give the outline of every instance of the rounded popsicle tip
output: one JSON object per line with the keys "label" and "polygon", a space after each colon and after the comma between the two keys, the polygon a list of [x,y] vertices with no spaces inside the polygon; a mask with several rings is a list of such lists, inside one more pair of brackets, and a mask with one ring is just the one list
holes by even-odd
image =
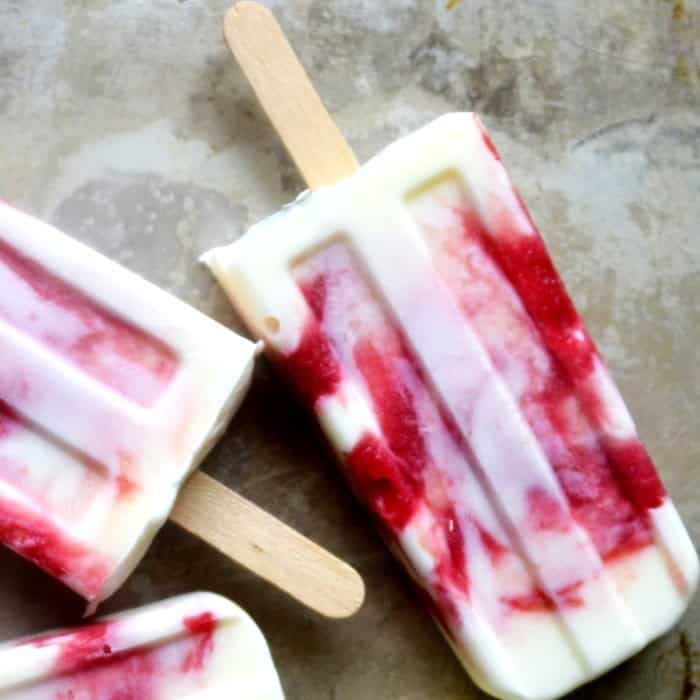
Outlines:
{"label": "rounded popsicle tip", "polygon": [[351,617],[357,613],[365,603],[366,589],[364,581],[358,572],[349,565],[339,561],[338,571],[336,573],[336,581],[333,585],[324,584],[325,593],[317,598],[314,607],[317,612],[325,617],[332,619],[343,619]]}
{"label": "rounded popsicle tip", "polygon": [[228,41],[234,36],[239,25],[249,22],[262,21],[278,23],[270,9],[260,3],[249,0],[241,0],[230,7],[226,13],[224,19],[224,32]]}

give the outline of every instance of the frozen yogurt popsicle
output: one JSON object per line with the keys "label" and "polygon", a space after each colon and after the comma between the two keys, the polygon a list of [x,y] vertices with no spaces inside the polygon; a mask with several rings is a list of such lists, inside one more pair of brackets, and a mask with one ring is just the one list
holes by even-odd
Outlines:
{"label": "frozen yogurt popsicle", "polygon": [[[340,457],[350,483],[420,587],[459,658],[478,684],[499,698],[556,698],[632,655],[669,628],[684,611],[697,583],[698,565],[695,550],[637,433],[633,422],[485,128],[475,114],[447,115],[393,144],[333,187],[322,187],[254,227],[234,244],[213,251],[204,257],[257,338],[264,340],[271,358],[316,417]],[[229,38],[241,59],[235,25]],[[312,124],[313,138],[325,126]]]}
{"label": "frozen yogurt popsicle", "polygon": [[197,593],[176,598],[102,620],[87,626],[0,645],[0,699],[5,700],[167,700],[188,699],[283,700],[283,693],[266,641],[253,620],[240,608],[224,598],[208,593]]}
{"label": "frozen yogurt popsicle", "polygon": [[[133,569],[173,507],[181,485],[202,460],[231,418],[248,387],[257,346],[149,283],[46,224],[0,203],[0,541],[54,576],[95,605],[116,590]],[[201,472],[189,482],[173,515],[179,523],[312,607],[333,617],[351,613],[362,599],[362,582],[349,567]],[[346,593],[354,600],[345,609]]]}

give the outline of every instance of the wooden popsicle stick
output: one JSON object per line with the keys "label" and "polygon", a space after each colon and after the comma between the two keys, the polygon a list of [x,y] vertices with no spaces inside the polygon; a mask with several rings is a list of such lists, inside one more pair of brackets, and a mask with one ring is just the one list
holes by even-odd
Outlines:
{"label": "wooden popsicle stick", "polygon": [[326,109],[274,16],[267,8],[255,2],[242,1],[236,4],[228,11],[224,24],[224,32],[227,43],[249,81],[260,102],[309,187],[313,189],[333,184],[354,172],[359,166],[355,155]]}
{"label": "wooden popsicle stick", "polygon": [[343,618],[353,615],[363,603],[365,591],[363,580],[353,568],[272,516],[201,471],[196,471],[183,489],[171,515],[172,520],[191,533],[196,535],[232,559],[282,590],[308,607],[329,618]]}

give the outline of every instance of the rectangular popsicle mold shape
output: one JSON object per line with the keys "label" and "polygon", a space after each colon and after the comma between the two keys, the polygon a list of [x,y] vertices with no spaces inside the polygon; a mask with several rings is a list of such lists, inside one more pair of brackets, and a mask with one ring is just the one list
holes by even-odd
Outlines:
{"label": "rectangular popsicle mold shape", "polygon": [[622,399],[570,299],[556,270],[483,125],[473,113],[446,115],[389,147],[344,181],[306,196],[253,228],[239,240],[204,257],[255,335],[265,341],[269,354],[316,416],[341,458],[350,483],[378,523],[391,546],[426,593],[435,616],[463,664],[480,686],[500,698],[539,699],[558,697],[632,655],[669,628],[684,611],[697,583],[697,555],[642,443]]}
{"label": "rectangular popsicle mold shape", "polygon": [[170,512],[182,482],[201,461],[234,412],[248,387],[255,353],[254,344],[233,333],[149,283],[47,225],[0,202],[0,541],[53,575],[94,604],[111,594],[131,571]]}
{"label": "rectangular popsicle mold shape", "polygon": [[168,600],[102,620],[85,627],[67,630],[0,645],[0,699],[6,700],[185,700],[284,700],[279,680],[264,637],[252,619],[240,608],[224,598],[209,593],[196,593]]}

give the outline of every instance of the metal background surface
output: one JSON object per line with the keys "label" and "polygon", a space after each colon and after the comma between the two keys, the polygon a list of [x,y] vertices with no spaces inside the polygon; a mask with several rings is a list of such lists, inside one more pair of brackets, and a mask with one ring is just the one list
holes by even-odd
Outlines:
{"label": "metal background surface", "polygon": [[[622,388],[642,433],[696,541],[700,541],[698,412],[700,408],[700,47],[700,4],[696,1],[465,0],[449,11],[444,0],[277,0],[273,6],[332,112],[363,160],[396,137],[447,111],[470,108],[481,112],[592,331]],[[303,186],[222,42],[221,21],[227,0],[0,0],[0,196],[58,225],[223,322],[240,327],[219,291],[195,259],[204,249],[239,236],[247,226],[295,196]],[[367,605],[355,619],[335,624],[319,619],[169,524],[129,582],[103,609],[113,611],[192,589],[211,589],[237,600],[256,617],[270,640],[290,700],[315,698],[393,700],[451,700],[483,697],[468,680],[343,485],[321,440],[288,392],[261,361],[250,397],[204,468],[356,565],[368,580]],[[700,608],[697,602],[675,632],[573,697],[591,699],[688,700],[694,693],[700,651]],[[0,639],[79,620],[81,602],[13,555],[0,552]]]}

